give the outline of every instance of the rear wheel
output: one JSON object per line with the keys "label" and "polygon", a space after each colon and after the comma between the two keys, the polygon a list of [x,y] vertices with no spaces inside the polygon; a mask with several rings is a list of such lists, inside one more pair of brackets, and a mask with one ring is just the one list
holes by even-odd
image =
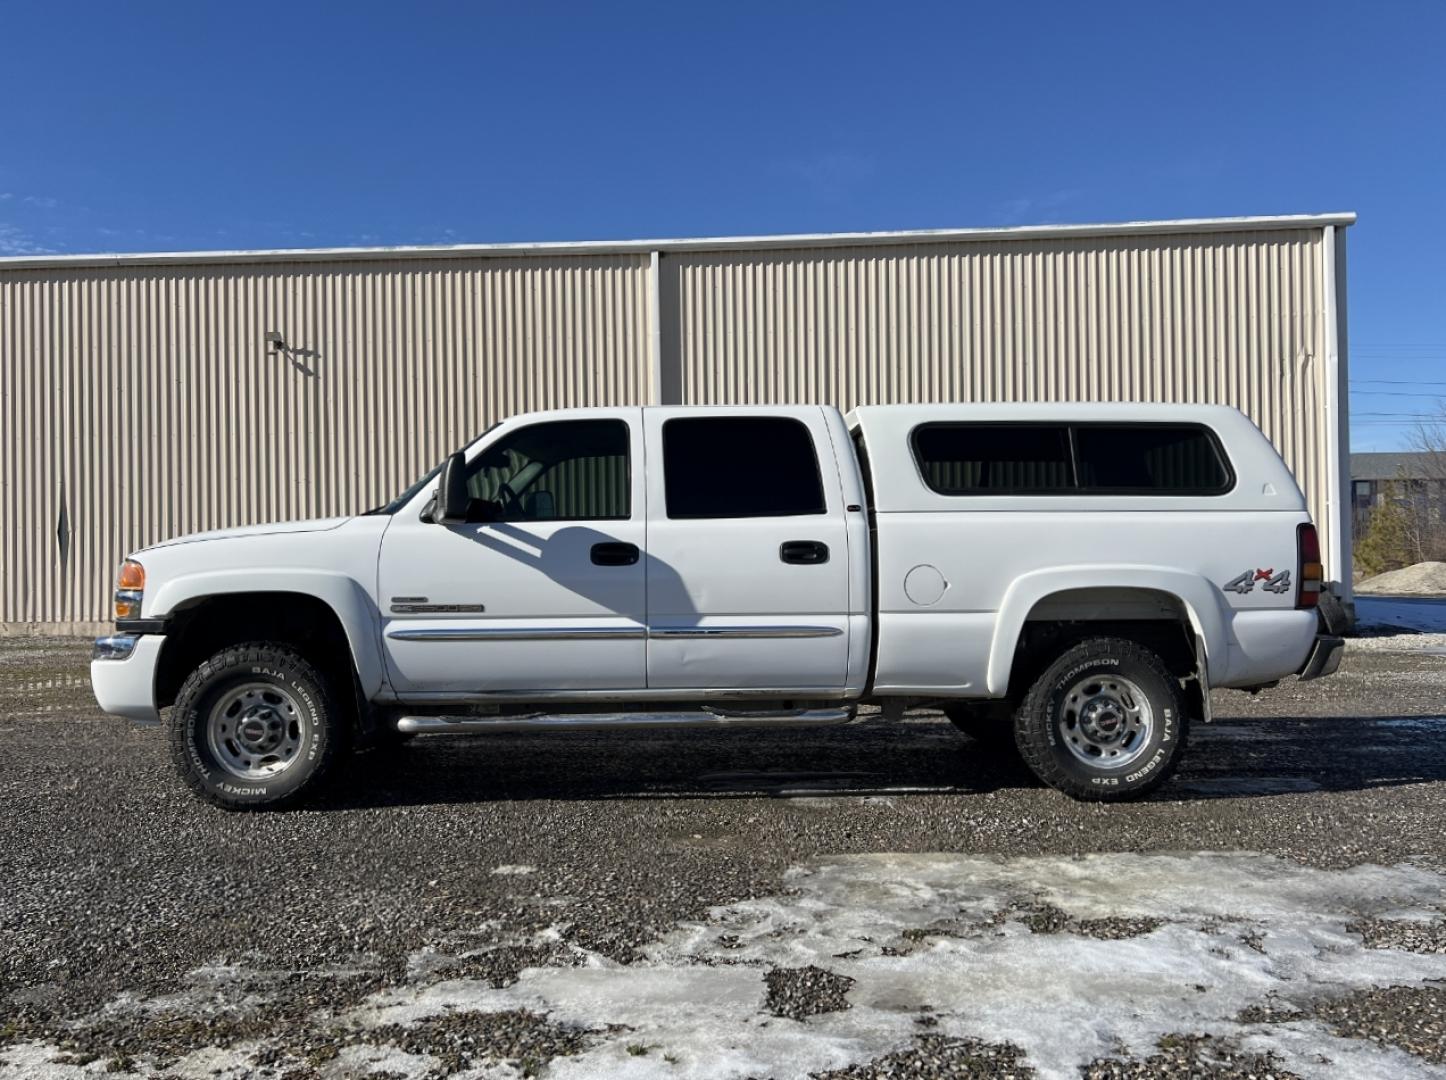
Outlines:
{"label": "rear wheel", "polygon": [[1133,641],[1117,638],[1090,638],[1068,649],[1043,672],[1030,688],[1015,718],[1015,738],[1026,763],[1043,782],[1079,800],[1121,801],[1142,796],[1158,787],[1176,768],[1186,739],[1187,719],[1179,684],[1155,652]]}
{"label": "rear wheel", "polygon": [[172,757],[186,783],[202,798],[226,809],[272,808],[295,802],[318,787],[345,746],[349,728],[337,708],[327,680],[296,650],[282,645],[255,641],[226,648],[202,663],[182,684],[168,722]]}
{"label": "rear wheel", "polygon": [[997,751],[1015,749],[1015,738],[1013,724],[1013,709],[1007,701],[982,701],[968,704],[959,703],[947,705],[943,710],[946,716],[956,728],[986,748]]}

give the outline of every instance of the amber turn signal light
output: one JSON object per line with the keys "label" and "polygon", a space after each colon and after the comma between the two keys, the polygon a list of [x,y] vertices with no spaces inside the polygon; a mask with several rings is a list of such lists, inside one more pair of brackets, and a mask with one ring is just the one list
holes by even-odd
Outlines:
{"label": "amber turn signal light", "polygon": [[117,588],[124,590],[143,590],[145,585],[145,570],[141,564],[133,560],[128,559],[122,563],[118,573],[117,582]]}
{"label": "amber turn signal light", "polygon": [[117,576],[117,586],[114,596],[114,618],[118,620],[139,618],[141,614],[145,576],[144,568],[140,563],[128,559],[122,563]]}

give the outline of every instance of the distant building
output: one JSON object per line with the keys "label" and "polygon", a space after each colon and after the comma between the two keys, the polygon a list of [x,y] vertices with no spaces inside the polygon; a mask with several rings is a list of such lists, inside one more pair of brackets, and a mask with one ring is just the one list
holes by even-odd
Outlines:
{"label": "distant building", "polygon": [[1435,524],[1446,522],[1446,454],[1419,452],[1381,453],[1352,453],[1350,457],[1351,501],[1354,533],[1359,536],[1367,526],[1372,512],[1390,494],[1421,514],[1424,521]]}

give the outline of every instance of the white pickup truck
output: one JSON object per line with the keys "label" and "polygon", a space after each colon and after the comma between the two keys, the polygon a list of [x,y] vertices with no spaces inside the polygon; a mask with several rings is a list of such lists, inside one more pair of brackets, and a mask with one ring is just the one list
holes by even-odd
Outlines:
{"label": "white pickup truck", "polygon": [[1079,799],[1127,799],[1155,789],[1177,765],[1190,719],[1208,719],[1209,687],[1263,688],[1290,674],[1310,679],[1336,670],[1343,642],[1319,631],[1320,553],[1300,489],[1266,437],[1237,410],[1217,406],[929,404],[861,407],[846,416],[822,406],[592,408],[521,415],[498,424],[385,506],[351,517],[232,529],[178,538],[137,552],[121,566],[115,600],[117,634],[96,641],[91,680],[104,711],[157,724],[164,706],[175,764],[197,794],[226,808],[276,807],[313,791],[344,751],[428,732],[501,732],[648,725],[848,723],[860,704],[880,704],[886,717],[931,704],[981,742],[1010,740],[1041,780]]}

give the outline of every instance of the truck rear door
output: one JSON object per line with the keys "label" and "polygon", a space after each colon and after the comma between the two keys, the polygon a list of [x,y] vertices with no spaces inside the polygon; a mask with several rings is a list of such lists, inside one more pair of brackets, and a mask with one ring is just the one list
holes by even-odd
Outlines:
{"label": "truck rear door", "polygon": [[840,480],[822,408],[781,406],[716,409],[650,408],[643,411],[647,463],[647,678],[649,689],[791,690],[840,691],[845,683],[849,649],[849,553]]}

